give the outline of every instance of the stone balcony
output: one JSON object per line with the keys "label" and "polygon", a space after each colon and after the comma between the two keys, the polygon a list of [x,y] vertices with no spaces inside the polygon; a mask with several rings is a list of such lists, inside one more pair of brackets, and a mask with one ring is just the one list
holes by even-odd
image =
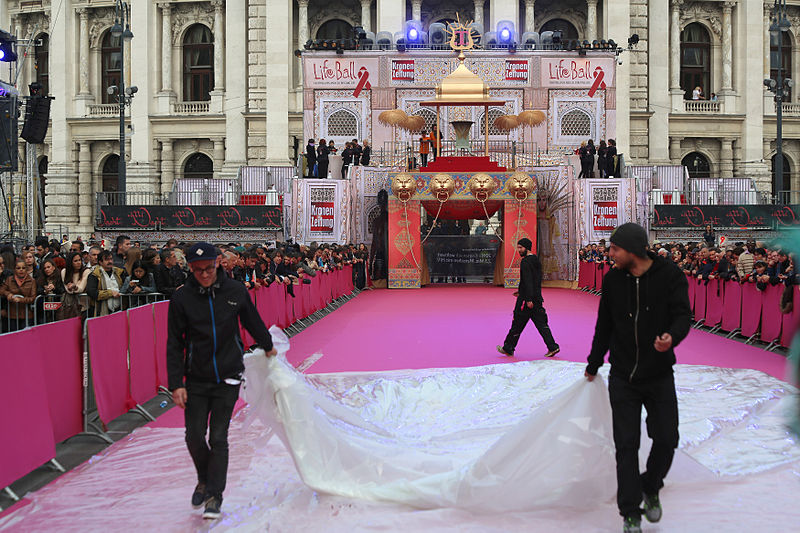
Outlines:
{"label": "stone balcony", "polygon": [[722,113],[722,106],[720,101],[700,100],[684,100],[684,113],[701,114],[718,114]]}
{"label": "stone balcony", "polygon": [[90,104],[88,107],[88,116],[93,117],[112,117],[119,116],[119,104],[113,103],[108,104]]}
{"label": "stone balcony", "polygon": [[191,115],[208,114],[210,111],[210,101],[200,101],[198,102],[177,102],[173,104],[173,114],[178,115]]}

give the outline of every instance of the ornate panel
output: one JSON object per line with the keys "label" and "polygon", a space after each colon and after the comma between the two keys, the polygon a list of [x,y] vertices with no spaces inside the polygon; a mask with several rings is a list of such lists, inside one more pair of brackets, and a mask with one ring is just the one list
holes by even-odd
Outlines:
{"label": "ornate panel", "polygon": [[[596,142],[600,139],[605,138],[606,130],[605,103],[605,94],[604,90],[598,90],[594,98],[586,97],[586,91],[581,89],[571,89],[567,90],[550,90],[550,112],[548,134],[548,145],[551,150],[571,150],[579,146],[581,142],[592,139]],[[588,130],[581,130],[577,129],[578,118],[588,121]]]}

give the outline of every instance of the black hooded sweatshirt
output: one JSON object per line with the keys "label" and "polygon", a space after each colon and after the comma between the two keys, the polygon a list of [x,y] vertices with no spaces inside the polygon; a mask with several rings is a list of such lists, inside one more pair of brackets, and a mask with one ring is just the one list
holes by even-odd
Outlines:
{"label": "black hooded sweatshirt", "polygon": [[184,387],[184,378],[189,380],[218,383],[241,374],[244,370],[243,358],[244,348],[239,329],[240,322],[266,352],[273,348],[272,338],[253,303],[247,290],[243,284],[227,277],[221,268],[217,270],[217,280],[209,289],[203,288],[192,275],[183,286],[176,290],[170,302],[168,314],[167,368],[169,390]]}
{"label": "black hooded sweatshirt", "polygon": [[[606,352],[610,352],[609,359],[611,366],[610,374],[634,383],[657,379],[672,373],[676,358],[673,350],[689,333],[691,312],[688,294],[688,283],[684,274],[671,262],[648,251],[653,264],[643,275],[637,278],[625,270],[611,269],[604,278],[594,337],[586,371],[593,376],[603,364]],[[655,338],[667,332],[672,336],[672,347],[665,352],[658,352],[654,346]]]}

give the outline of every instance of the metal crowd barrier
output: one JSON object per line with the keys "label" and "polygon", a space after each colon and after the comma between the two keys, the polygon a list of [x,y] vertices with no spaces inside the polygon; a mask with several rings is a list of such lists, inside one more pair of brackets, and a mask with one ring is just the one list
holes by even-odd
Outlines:
{"label": "metal crowd barrier", "polygon": [[[4,298],[0,303],[0,334],[21,330],[30,327],[53,322],[74,316],[80,316],[83,320],[96,316],[95,309],[95,302],[85,293],[75,294],[79,307],[79,314],[68,317],[63,316],[64,308],[63,295],[38,295],[32,304],[26,304],[11,302]],[[122,311],[168,299],[164,293],[140,293],[138,294],[122,294],[117,298],[118,304],[114,312]]]}

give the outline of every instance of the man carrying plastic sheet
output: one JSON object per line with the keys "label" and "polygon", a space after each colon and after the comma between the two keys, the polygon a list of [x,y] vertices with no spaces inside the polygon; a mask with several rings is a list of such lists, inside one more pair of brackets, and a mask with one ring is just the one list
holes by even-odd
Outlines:
{"label": "man carrying plastic sheet", "polygon": [[[662,513],[658,493],[669,470],[678,442],[678,410],[673,371],[676,360],[673,349],[685,338],[690,329],[690,310],[687,279],[673,263],[646,250],[648,241],[646,230],[637,224],[627,223],[617,228],[611,236],[610,256],[617,264],[604,278],[594,338],[585,374],[589,382],[594,379],[608,351],[611,366],[608,385],[612,414],[617,467],[617,501],[620,513],[624,518],[624,533],[640,533],[642,510],[649,522],[659,522]],[[643,405],[647,411],[647,433],[653,441],[645,472],[640,475],[638,452],[640,444],[641,411]],[[639,508],[644,498],[644,510]]]}
{"label": "man carrying plastic sheet", "polygon": [[[229,278],[218,269],[216,248],[210,244],[201,242],[194,245],[188,250],[187,259],[193,274],[181,288],[177,289],[170,302],[168,317],[167,357],[169,386],[175,403],[185,411],[186,443],[198,473],[198,483],[192,496],[192,505],[197,508],[205,503],[204,518],[214,519],[219,517],[223,493],[226,483],[228,461],[228,429],[244,372],[243,355],[243,344],[240,336],[239,321],[268,355],[275,355],[271,336],[259,315],[244,285]],[[205,437],[210,425],[208,443]]]}

